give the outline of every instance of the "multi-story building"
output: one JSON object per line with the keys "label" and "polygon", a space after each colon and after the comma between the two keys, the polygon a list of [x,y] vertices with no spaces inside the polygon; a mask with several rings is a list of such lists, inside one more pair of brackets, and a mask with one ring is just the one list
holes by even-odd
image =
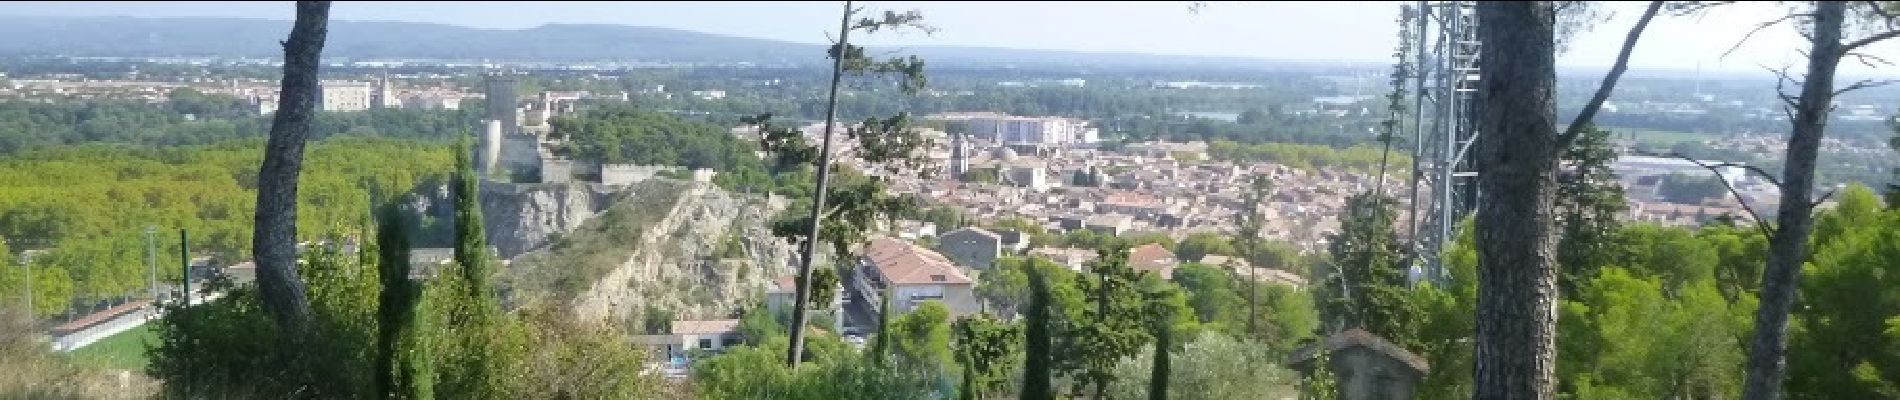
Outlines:
{"label": "multi-story building", "polygon": [[371,83],[356,81],[322,81],[319,96],[319,102],[323,111],[333,112],[363,111],[371,107],[373,89]]}
{"label": "multi-story building", "polygon": [[890,295],[893,315],[907,312],[927,301],[940,301],[946,306],[952,318],[979,312],[973,292],[973,280],[941,254],[895,238],[883,237],[871,240],[865,247],[858,266],[853,273],[853,286],[874,311],[883,304],[882,296]]}
{"label": "multi-story building", "polygon": [[975,138],[996,141],[1005,146],[1032,147],[1045,147],[1087,143],[1093,143],[1099,140],[1099,130],[1088,126],[1086,121],[1076,119],[1055,117],[981,116],[967,119],[967,131]]}
{"label": "multi-story building", "polygon": [[952,260],[958,264],[974,270],[986,269],[994,265],[1002,250],[1002,239],[1000,235],[980,228],[972,227],[967,227],[944,233],[938,240],[938,248]]}

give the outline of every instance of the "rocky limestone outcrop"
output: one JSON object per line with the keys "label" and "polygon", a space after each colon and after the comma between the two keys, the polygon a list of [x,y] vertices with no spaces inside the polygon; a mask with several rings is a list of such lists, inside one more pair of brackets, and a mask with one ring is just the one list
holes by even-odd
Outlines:
{"label": "rocky limestone outcrop", "polygon": [[610,187],[593,183],[559,183],[525,184],[493,182],[484,182],[481,188],[481,199],[485,229],[489,242],[503,259],[512,259],[531,250],[541,247],[554,237],[575,230],[607,206],[614,192]]}
{"label": "rocky limestone outcrop", "polygon": [[[501,258],[507,260],[544,246],[551,240],[576,229],[609,205],[618,189],[595,183],[538,183],[528,184],[482,181],[479,198],[482,207],[485,237]],[[420,184],[409,194],[403,206],[415,220],[410,240],[414,246],[424,248],[454,246],[454,208],[451,186],[444,180],[435,180]]]}
{"label": "rocky limestone outcrop", "polygon": [[[503,279],[505,299],[514,307],[542,305],[569,308],[583,318],[612,321],[634,329],[647,310],[666,310],[681,319],[720,318],[759,299],[774,277],[788,275],[798,259],[795,247],[769,233],[769,220],[785,206],[780,202],[769,202],[761,196],[733,194],[708,184],[654,178],[628,186],[613,196],[606,208],[570,233],[561,235],[545,247],[525,253],[511,262]],[[562,217],[538,215],[523,210],[524,221],[555,221],[544,226],[557,226]],[[744,254],[730,254],[723,245],[736,237]]]}

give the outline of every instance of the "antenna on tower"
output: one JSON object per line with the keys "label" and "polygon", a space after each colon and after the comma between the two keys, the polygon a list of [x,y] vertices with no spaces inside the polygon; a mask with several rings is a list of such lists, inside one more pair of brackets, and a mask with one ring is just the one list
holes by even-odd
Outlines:
{"label": "antenna on tower", "polygon": [[[1477,193],[1475,183],[1477,173],[1468,155],[1480,134],[1475,124],[1476,89],[1481,77],[1479,66],[1480,43],[1476,36],[1475,1],[1418,1],[1414,19],[1400,29],[1414,28],[1417,41],[1400,60],[1415,63],[1410,69],[1417,90],[1410,94],[1415,105],[1411,110],[1415,143],[1410,217],[1411,247],[1416,264],[1424,270],[1426,279],[1441,280],[1447,276],[1438,256],[1455,235],[1456,224],[1474,209],[1482,194]],[[1428,37],[1435,40],[1434,46],[1426,47]]]}
{"label": "antenna on tower", "polygon": [[1703,81],[1702,68],[1702,62],[1698,61],[1696,65],[1693,95],[1700,97],[1703,92],[1699,89]]}

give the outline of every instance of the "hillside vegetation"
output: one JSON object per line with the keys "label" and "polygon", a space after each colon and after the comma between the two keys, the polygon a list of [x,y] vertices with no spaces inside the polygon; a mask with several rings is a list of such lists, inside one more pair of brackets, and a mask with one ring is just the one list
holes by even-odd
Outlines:
{"label": "hillside vegetation", "polygon": [[[32,259],[36,313],[43,316],[61,313],[70,304],[82,304],[129,295],[144,294],[148,278],[144,229],[158,226],[159,279],[177,280],[178,228],[189,230],[192,253],[212,256],[221,265],[237,261],[249,253],[257,168],[262,156],[263,139],[251,139],[213,145],[152,148],[97,144],[21,152],[0,159],[0,235],[14,251],[45,250]],[[313,237],[328,232],[351,232],[368,217],[371,187],[405,191],[429,175],[444,173],[451,164],[447,146],[410,140],[370,138],[338,138],[311,143],[300,183],[300,236]],[[14,257],[0,258],[0,293],[23,293],[27,269],[14,267]],[[0,304],[20,303],[20,296],[2,296]]]}

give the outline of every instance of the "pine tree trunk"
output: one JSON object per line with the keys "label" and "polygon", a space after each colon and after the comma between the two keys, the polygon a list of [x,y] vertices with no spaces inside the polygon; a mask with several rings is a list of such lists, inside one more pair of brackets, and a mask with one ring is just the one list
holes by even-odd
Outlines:
{"label": "pine tree trunk", "polygon": [[[823,223],[822,219],[831,167],[831,147],[840,87],[844,70],[845,50],[849,48],[848,38],[851,30],[852,2],[846,0],[840,26],[840,35],[836,47],[838,51],[833,62],[824,130],[817,167],[813,201],[811,210],[809,231],[802,244],[800,261],[793,302],[794,306],[787,353],[787,365],[796,367],[801,360],[805,333],[804,327],[808,321],[806,304],[811,295],[812,266]],[[839,257],[845,256],[841,250]]]}
{"label": "pine tree trunk", "polygon": [[313,115],[317,111],[318,69],[326,34],[330,1],[297,1],[296,18],[287,42],[283,42],[285,57],[279,104],[275,114],[258,177],[258,193],[254,223],[253,255],[257,268],[257,282],[265,310],[269,311],[281,332],[293,340],[308,335],[309,305],[304,285],[296,270],[298,184],[305,144]]}
{"label": "pine tree trunk", "polygon": [[1554,101],[1554,8],[1551,2],[1480,2],[1477,6],[1479,37],[1483,44],[1480,57],[1482,76],[1478,91],[1479,131],[1477,159],[1480,190],[1484,195],[1476,215],[1479,261],[1479,294],[1476,327],[1475,399],[1552,399],[1554,395],[1556,298],[1554,221],[1553,212],[1557,158]]}
{"label": "pine tree trunk", "polygon": [[1750,400],[1780,399],[1782,382],[1785,374],[1786,328],[1799,278],[1800,268],[1807,255],[1807,242],[1813,225],[1811,196],[1816,159],[1828,112],[1834,96],[1835,71],[1842,56],[1842,28],[1846,5],[1839,1],[1821,1],[1815,5],[1812,45],[1807,73],[1796,105],[1791,134],[1788,140],[1775,235],[1771,238],[1749,357],[1743,398]]}

